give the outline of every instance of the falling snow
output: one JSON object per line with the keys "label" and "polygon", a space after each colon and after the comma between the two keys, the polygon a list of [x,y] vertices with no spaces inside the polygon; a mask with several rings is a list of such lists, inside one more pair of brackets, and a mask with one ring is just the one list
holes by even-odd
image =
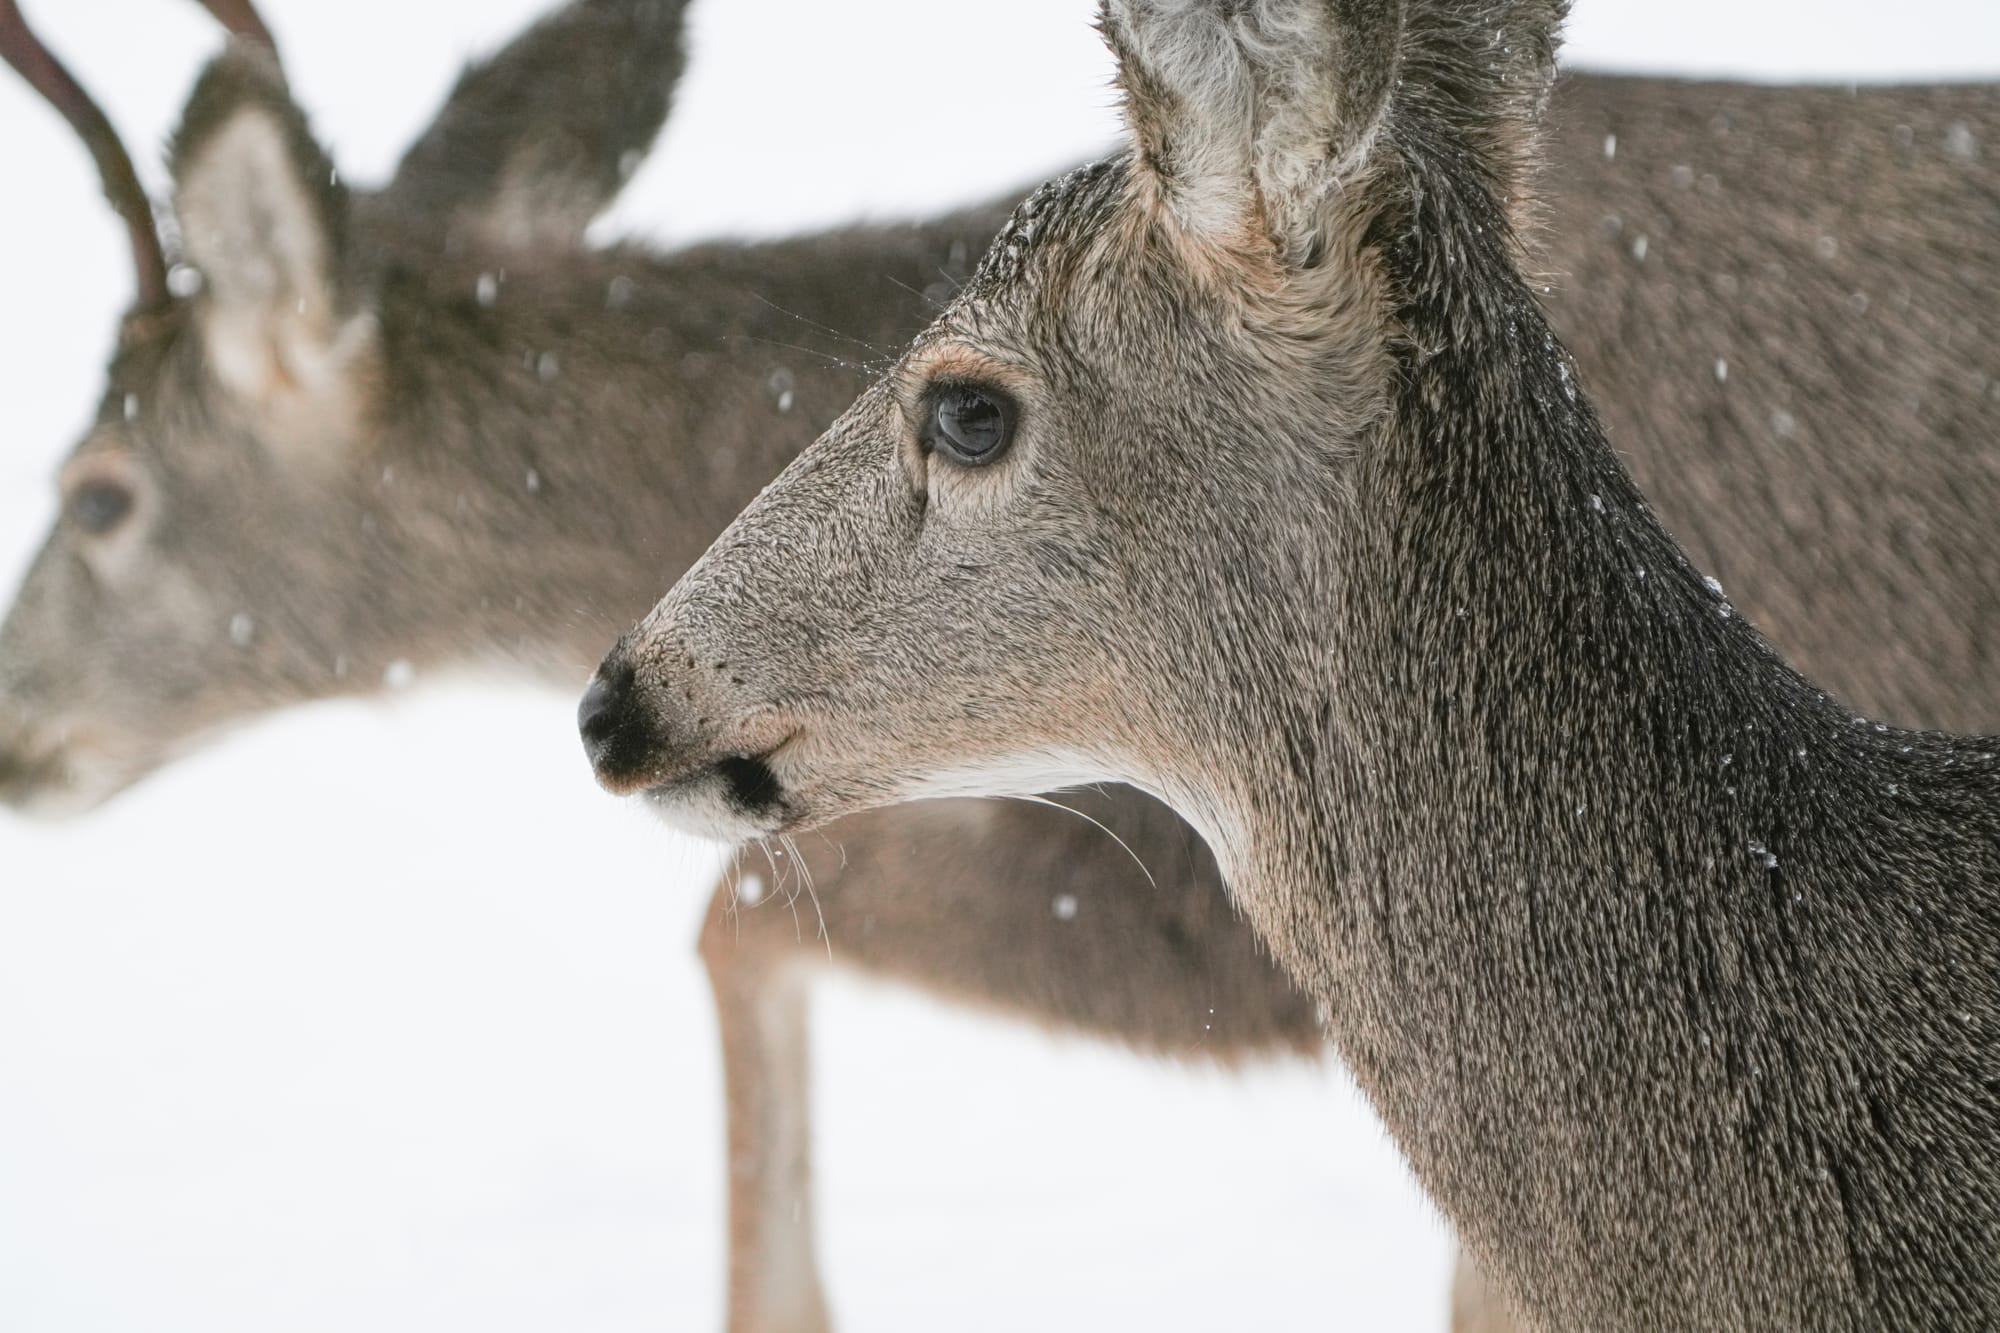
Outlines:
{"label": "falling snow", "polygon": [[[341,705],[252,727],[190,769],[147,784],[72,833],[0,829],[10,891],[0,1045],[11,1077],[0,1223],[21,1247],[7,1282],[51,1328],[475,1327],[510,1332],[565,1322],[619,1330],[659,1323],[661,1292],[686,1327],[719,1327],[720,1095],[711,1003],[691,942],[715,859],[588,789],[566,719],[574,700],[429,691],[383,711]],[[1078,1309],[1146,1307],[1135,1327],[1284,1326],[1332,1290],[1350,1327],[1401,1332],[1442,1328],[1443,1231],[1389,1159],[1376,1124],[1335,1068],[1188,1075],[1084,1043],[1059,1043],[919,999],[833,982],[812,992],[820,1238],[841,1326],[1015,1328],[1053,1296]],[[340,144],[403,141],[406,111],[352,71],[376,66],[384,25],[353,18],[295,55],[317,126]],[[789,229],[802,200],[837,194],[774,170],[768,206],[685,187],[699,161],[689,153],[663,192],[613,220],[631,230]],[[680,110],[733,124],[747,79],[782,88],[762,15],[735,21],[719,6],[708,21],[741,29],[739,64]],[[422,75],[441,80],[451,52],[495,45],[502,21],[445,37],[436,6],[418,6],[391,47],[432,53]],[[1099,119],[1089,132],[951,179],[960,199],[1011,186],[1055,154],[1096,151]],[[919,185],[875,209],[910,214],[942,201],[933,178],[982,152],[912,156]],[[1940,162],[1977,160],[1979,137],[1957,122],[1911,148]],[[1205,1228],[1220,1207],[1281,1222],[1248,1243]],[[382,659],[360,639],[330,664],[337,677],[369,674]],[[168,126],[142,121],[127,138],[151,171]],[[1001,1253],[1036,1282],[996,1282],[977,1256]],[[51,452],[82,399],[49,406]],[[181,263],[168,281],[183,299],[201,291],[201,274]],[[365,164],[341,154],[358,179],[388,179],[393,156]],[[414,684],[415,665],[399,660],[380,672],[391,689]],[[109,251],[78,239],[76,266],[108,267]],[[492,307],[505,284],[497,273],[467,294]],[[1082,28],[1051,10],[1019,24]],[[955,1161],[953,1189],[934,1183],[936,1161]],[[138,41],[112,70],[154,59]],[[730,49],[719,39],[699,47],[696,65]],[[1105,100],[1086,68],[1086,111]],[[638,296],[611,280],[606,306]],[[1634,48],[1649,67],[1682,57]],[[1806,11],[1801,38],[1830,28]],[[827,206],[859,213],[858,191]]]}

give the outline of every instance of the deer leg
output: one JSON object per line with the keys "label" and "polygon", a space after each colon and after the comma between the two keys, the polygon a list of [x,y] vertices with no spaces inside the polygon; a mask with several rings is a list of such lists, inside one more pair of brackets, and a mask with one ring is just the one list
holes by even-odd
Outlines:
{"label": "deer leg", "polygon": [[714,993],[724,1069],[728,1176],[728,1330],[732,1333],[821,1333],[829,1327],[815,1252],[810,1145],[810,1102],[805,985],[812,955],[795,941],[765,927],[774,913],[737,913],[732,882],[727,878],[716,890],[701,940],[701,954]]}
{"label": "deer leg", "polygon": [[724,1059],[729,1149],[729,1329],[734,1333],[775,1333],[828,1327],[813,1244],[804,986],[829,959],[873,977],[1057,1029],[1087,1034],[1174,1058],[1231,1061],[1262,1056],[1311,1054],[1322,1048],[1317,1014],[1232,911],[1207,851],[1165,807],[1128,791],[1069,794],[1078,814],[1030,804],[936,801],[852,818],[798,847],[747,853],[715,891],[700,947],[715,992]]}

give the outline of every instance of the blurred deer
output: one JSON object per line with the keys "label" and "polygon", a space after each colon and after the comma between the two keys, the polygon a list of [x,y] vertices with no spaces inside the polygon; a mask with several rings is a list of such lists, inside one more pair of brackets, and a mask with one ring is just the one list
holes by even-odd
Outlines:
{"label": "blurred deer", "polygon": [[[178,231],[203,289],[175,298],[136,183],[120,195],[159,276],[134,307],[95,424],[63,472],[65,508],[0,637],[0,784],[15,804],[46,810],[92,806],[226,728],[297,700],[380,691],[387,679],[500,660],[564,687],[583,680],[600,649],[865,382],[859,363],[905,342],[971,267],[1008,207],[977,208],[935,222],[657,254],[581,242],[664,116],[680,61],[678,4],[572,4],[470,73],[379,195],[330,188],[330,171],[267,57],[229,55],[196,92],[176,155]],[[1992,256],[1955,240],[1991,199],[1991,168],[1936,153],[1954,125],[1994,129],[1997,99],[1980,89],[1835,92],[1579,77],[1562,84],[1545,228],[1555,311],[1595,376],[1631,461],[1668,494],[1670,518],[1712,550],[1745,604],[1851,692],[1893,715],[1971,726],[2000,712],[1967,663],[1990,646],[1988,526],[1963,528],[1958,547],[1876,549],[1887,523],[1971,510],[1946,452],[1877,448],[1873,432],[1915,410],[1870,391],[1898,381],[1954,433],[1991,429],[1993,405],[1938,349],[1976,343],[1997,316],[1970,296],[1992,284]],[[700,946],[716,992],[729,1095],[732,1328],[824,1327],[813,1246],[804,985],[831,964],[1172,1059],[1230,1062],[1320,1050],[1315,1012],[1232,911],[1201,841],[1161,806],[1122,790],[1062,797],[1119,836],[1144,866],[1088,822],[1041,806],[944,802],[848,821],[831,847],[739,861],[718,886]],[[296,328],[296,298],[229,282],[238,268],[294,277],[324,294],[334,335]],[[246,329],[247,386],[221,377],[210,343]],[[310,384],[324,412],[296,405],[304,377],[346,328],[350,358]],[[1831,226],[1893,239],[1824,257],[1809,244]],[[1740,532],[1774,488],[1793,504],[1781,522]],[[1874,326],[1852,317],[1859,289],[1904,313]],[[1847,215],[1791,182],[1795,166],[1846,198]],[[1844,376],[1814,366],[1827,347],[1852,363]]]}
{"label": "blurred deer", "polygon": [[[1841,396],[1872,429],[1803,444],[1775,401],[1727,438],[1699,408],[1629,434],[1616,381],[1602,423],[1529,278],[1521,235],[1548,108],[1562,0],[1108,0],[1099,10],[1126,102],[1127,151],[1051,183],[1025,200],[959,297],[878,382],[750,506],[601,666],[578,715],[599,779],[689,829],[733,840],[781,837],[892,802],[1126,780],[1161,795],[1202,833],[1243,913],[1307,993],[1421,1180],[1531,1327],[1600,1330],[1979,1328],[2000,1327],[2000,741],[1907,730],[1860,715],[1791,669],[1669,536],[1610,446],[1633,450],[1668,502],[1709,492],[1730,514],[1686,512],[1744,567],[1786,636],[1869,708],[1861,654],[1992,678],[2000,458],[1989,432],[1940,429],[1909,365]],[[1926,251],[1849,288],[1846,308],[1744,338],[1760,290],[1877,239],[1839,221],[1843,180],[1815,177],[1792,212],[1749,212],[1651,301],[1715,303],[1730,386],[1770,373],[1779,339],[1805,345],[1773,397],[1835,382],[1908,318],[1931,326],[1971,414],[1992,422],[1988,286],[1904,301],[1919,269],[1992,262],[1996,195],[1972,178],[1964,95],[1911,95],[1893,130],[1817,127],[1912,180],[1961,181],[1956,209],[1912,212]],[[1912,619],[1855,587],[1838,636],[1794,618],[1812,579],[1782,579],[1829,517],[1863,559],[1957,572],[1908,590],[1954,604]],[[1680,146],[1693,213],[1745,189],[1713,129]],[[1766,448],[1798,466],[1760,486],[1672,479]],[[1847,485],[1904,470],[1929,479],[1921,505]]]}

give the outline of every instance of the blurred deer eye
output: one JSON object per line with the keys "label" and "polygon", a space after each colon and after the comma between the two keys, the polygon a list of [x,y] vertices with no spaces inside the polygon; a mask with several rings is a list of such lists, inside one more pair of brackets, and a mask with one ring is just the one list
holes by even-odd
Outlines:
{"label": "blurred deer eye", "polygon": [[1005,453],[1012,434],[1012,412],[1008,403],[996,395],[971,387],[953,386],[937,390],[932,397],[928,423],[923,434],[923,446],[967,467],[989,465]]}
{"label": "blurred deer eye", "polygon": [[70,495],[68,505],[72,518],[85,532],[104,535],[119,525],[131,512],[134,506],[134,498],[130,489],[117,482],[101,480],[86,482],[75,488]]}

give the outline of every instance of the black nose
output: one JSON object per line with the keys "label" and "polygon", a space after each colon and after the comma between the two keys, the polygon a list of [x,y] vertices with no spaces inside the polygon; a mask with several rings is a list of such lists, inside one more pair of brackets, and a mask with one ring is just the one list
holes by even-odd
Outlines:
{"label": "black nose", "polygon": [[578,706],[577,722],[587,755],[601,784],[618,792],[643,784],[643,777],[652,749],[652,729],[646,719],[646,711],[634,688],[635,672],[631,664],[615,653],[601,667],[588,686]]}
{"label": "black nose", "polygon": [[621,691],[603,676],[593,676],[578,706],[577,725],[594,763],[599,751],[616,732]]}

